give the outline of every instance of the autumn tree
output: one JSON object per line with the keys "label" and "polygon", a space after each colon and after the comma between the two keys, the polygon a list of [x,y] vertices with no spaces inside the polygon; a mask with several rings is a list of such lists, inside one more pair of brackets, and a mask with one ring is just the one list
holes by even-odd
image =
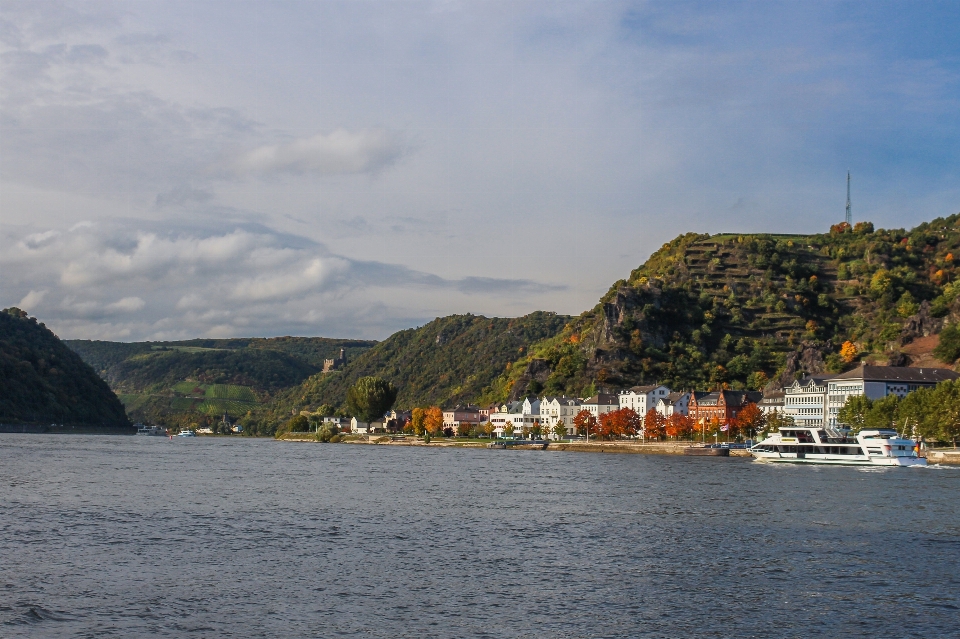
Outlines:
{"label": "autumn tree", "polygon": [[611,439],[616,431],[616,418],[615,413],[619,411],[614,411],[602,414],[596,420],[596,425],[594,429],[598,438],[601,439]]}
{"label": "autumn tree", "polygon": [[624,408],[617,412],[621,413],[619,420],[619,424],[622,436],[633,437],[640,433],[643,427],[643,421],[636,412],[629,408]]}
{"label": "autumn tree", "polygon": [[666,420],[664,416],[655,409],[650,409],[643,418],[643,429],[644,437],[659,441],[665,434],[665,424]]}
{"label": "autumn tree", "polygon": [[424,422],[425,429],[433,436],[439,436],[443,434],[443,414],[441,409],[436,406],[431,406],[425,411]]}
{"label": "autumn tree", "polygon": [[574,425],[578,434],[588,435],[591,432],[596,433],[597,425],[597,418],[589,411],[584,409],[577,413],[577,414],[574,418]]}
{"label": "autumn tree", "polygon": [[765,415],[755,403],[749,403],[740,410],[733,424],[738,434],[748,434],[752,437],[758,432],[763,429],[765,422]]}
{"label": "autumn tree", "polygon": [[530,434],[536,439],[540,439],[542,435],[543,431],[541,424],[539,420],[535,420],[530,430]]}
{"label": "autumn tree", "polygon": [[419,437],[422,437],[425,431],[425,409],[417,407],[411,411],[410,426],[414,434]]}
{"label": "autumn tree", "polygon": [[360,378],[347,392],[347,408],[358,420],[369,423],[381,418],[393,405],[397,396],[397,389],[391,383],[379,377],[369,376]]}
{"label": "autumn tree", "polygon": [[691,418],[680,413],[674,413],[665,420],[664,430],[667,436],[679,439],[682,437],[689,437],[693,429],[693,422]]}
{"label": "autumn tree", "polygon": [[849,363],[853,362],[858,353],[856,346],[850,341],[846,341],[841,345],[840,354],[841,358],[844,362]]}

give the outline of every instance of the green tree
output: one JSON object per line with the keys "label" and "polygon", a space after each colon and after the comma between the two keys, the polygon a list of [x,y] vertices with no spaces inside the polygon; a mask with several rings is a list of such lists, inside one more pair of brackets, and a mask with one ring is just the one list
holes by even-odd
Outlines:
{"label": "green tree", "polygon": [[853,432],[857,432],[863,428],[866,415],[870,408],[872,403],[865,395],[851,395],[847,400],[843,407],[839,410],[837,419],[839,423],[847,425]]}
{"label": "green tree", "polygon": [[[275,438],[280,438],[287,433],[296,432],[307,432],[309,425],[308,419],[302,415],[297,415],[292,417],[276,430]],[[193,426],[196,427],[195,423]]]}
{"label": "green tree", "polygon": [[868,429],[885,429],[894,428],[897,417],[897,412],[900,400],[899,396],[891,394],[883,398],[872,401],[869,408],[864,415],[863,420],[863,428]]}
{"label": "green tree", "polygon": [[941,332],[939,336],[939,342],[933,351],[935,356],[940,360],[947,363],[954,363],[960,356],[960,324],[952,324],[945,327]]}
{"label": "green tree", "polygon": [[559,440],[567,436],[567,428],[562,419],[558,419],[557,423],[552,427],[552,431],[555,437]]}
{"label": "green tree", "polygon": [[326,417],[333,416],[335,412],[334,407],[329,404],[322,404],[316,409],[315,413],[322,418],[322,417]]}
{"label": "green tree", "polygon": [[794,425],[793,417],[785,415],[782,411],[775,410],[765,416],[766,425],[767,429],[772,432],[782,428],[789,427]]}
{"label": "green tree", "polygon": [[349,411],[360,420],[369,423],[381,418],[393,405],[396,400],[398,390],[390,382],[378,377],[369,376],[360,378],[347,392],[347,406]]}

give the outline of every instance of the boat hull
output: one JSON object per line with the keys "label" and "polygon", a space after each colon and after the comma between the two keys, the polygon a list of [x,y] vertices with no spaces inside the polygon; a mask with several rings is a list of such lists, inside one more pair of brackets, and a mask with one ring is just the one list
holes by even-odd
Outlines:
{"label": "boat hull", "polygon": [[789,453],[764,452],[750,451],[756,461],[775,463],[811,464],[824,465],[862,466],[879,467],[894,467],[927,466],[926,458],[916,457],[869,457],[861,455],[847,456],[822,455],[818,454],[806,454],[801,456]]}

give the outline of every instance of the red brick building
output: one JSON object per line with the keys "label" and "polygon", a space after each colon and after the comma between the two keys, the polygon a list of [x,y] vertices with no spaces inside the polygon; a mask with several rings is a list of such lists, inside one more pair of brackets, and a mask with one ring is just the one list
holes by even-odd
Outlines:
{"label": "red brick building", "polygon": [[751,403],[757,403],[762,397],[762,393],[753,391],[743,391],[724,390],[712,392],[691,392],[688,408],[688,415],[699,425],[707,425],[715,420],[721,424],[728,423],[736,418],[741,409]]}

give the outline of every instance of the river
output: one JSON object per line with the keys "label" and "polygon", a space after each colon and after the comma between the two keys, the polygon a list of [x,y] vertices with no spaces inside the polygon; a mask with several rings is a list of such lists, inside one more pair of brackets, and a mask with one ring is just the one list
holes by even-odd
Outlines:
{"label": "river", "polygon": [[240,438],[175,438],[6,434],[0,436],[0,633],[5,637],[753,637],[956,637],[960,632],[960,468],[876,469],[765,465],[744,459],[294,443]]}

